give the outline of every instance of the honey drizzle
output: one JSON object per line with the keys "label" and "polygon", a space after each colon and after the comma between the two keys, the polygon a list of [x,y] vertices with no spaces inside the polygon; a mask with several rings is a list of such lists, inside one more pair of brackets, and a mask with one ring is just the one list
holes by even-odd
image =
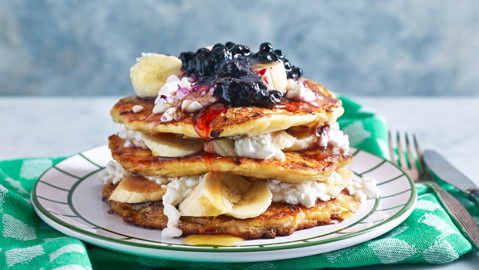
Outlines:
{"label": "honey drizzle", "polygon": [[234,246],[244,241],[245,240],[241,238],[236,236],[221,234],[217,234],[219,235],[190,235],[186,237],[185,236],[184,243],[188,245],[201,246]]}

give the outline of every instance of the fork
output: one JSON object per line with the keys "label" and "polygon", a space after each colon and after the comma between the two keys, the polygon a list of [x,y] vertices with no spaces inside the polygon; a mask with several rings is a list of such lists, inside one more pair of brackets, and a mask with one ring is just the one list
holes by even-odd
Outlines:
{"label": "fork", "polygon": [[[436,183],[428,169],[423,159],[422,152],[420,148],[415,135],[413,135],[414,150],[408,134],[405,133],[404,138],[407,152],[404,152],[399,131],[396,135],[396,140],[395,144],[391,131],[390,130],[388,133],[390,158],[391,162],[396,163],[403,171],[407,173],[412,180],[417,183],[422,183],[433,189],[449,214],[465,235],[478,250],[479,248],[479,229],[469,213],[459,201]],[[398,159],[396,159],[394,148],[396,144]],[[414,156],[416,156],[419,166],[418,165]],[[413,154],[415,149],[415,155]]]}
{"label": "fork", "polygon": [[[422,152],[418,145],[417,140],[415,135],[412,136],[414,145],[415,153],[419,166],[417,165],[416,160],[413,154],[414,153],[413,148],[407,133],[406,132],[404,138],[406,145],[406,152],[404,152],[401,140],[401,137],[399,132],[396,133],[396,143],[393,142],[392,134],[390,130],[388,133],[389,145],[390,160],[397,163],[400,168],[408,174],[411,179],[415,182],[428,182],[433,180],[432,176],[426,168],[426,166],[422,156]],[[398,160],[395,156],[394,145],[396,145],[398,154]]]}

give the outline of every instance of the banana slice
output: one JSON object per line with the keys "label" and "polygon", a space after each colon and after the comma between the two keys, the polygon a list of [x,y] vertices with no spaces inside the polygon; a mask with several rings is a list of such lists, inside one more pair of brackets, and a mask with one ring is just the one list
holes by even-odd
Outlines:
{"label": "banana slice", "polygon": [[204,144],[201,139],[183,139],[174,134],[170,134],[164,133],[156,135],[149,135],[142,132],[142,138],[147,147],[151,150],[154,156],[169,157],[181,157],[193,154],[199,151],[203,148]]}
{"label": "banana slice", "polygon": [[284,65],[283,61],[274,61],[276,62],[258,64],[252,65],[251,68],[257,73],[262,76],[266,83],[273,89],[277,90],[283,94],[286,92],[287,82],[287,76]]}
{"label": "banana slice", "polygon": [[317,136],[316,136],[312,133],[311,128],[304,126],[300,126],[296,127],[293,127],[288,130],[291,136],[294,136],[296,140],[295,141],[291,146],[283,150],[288,151],[298,151],[306,149],[311,147],[315,144],[317,140]]}
{"label": "banana slice", "polygon": [[179,207],[180,215],[185,216],[194,216],[198,217],[205,216],[217,216],[227,212],[232,208],[231,204],[225,204],[223,199],[222,190],[222,185],[221,180],[217,177],[212,176],[212,174],[207,173],[200,181],[193,191],[180,203]]}
{"label": "banana slice", "polygon": [[156,201],[160,200],[165,193],[167,188],[164,188],[160,185],[141,176],[137,176],[128,174],[124,176],[123,180],[121,181],[112,193],[108,200],[116,201],[124,203],[140,203],[145,202]]}
{"label": "banana slice", "polygon": [[251,186],[251,182],[247,180],[241,176],[224,173],[217,174],[217,177],[219,177],[223,185],[222,192],[224,199],[233,205],[237,203],[242,199],[243,195],[247,193]]}
{"label": "banana slice", "polygon": [[219,173],[207,173],[200,181],[198,185],[179,205],[180,214],[183,216],[194,216],[198,217],[205,216],[218,216],[229,212],[233,208],[233,204],[241,199],[241,193],[249,189],[250,182],[241,176]]}
{"label": "banana slice", "polygon": [[352,180],[354,176],[354,173],[348,168],[343,168],[345,167],[338,169],[337,172],[341,177],[343,181],[343,185],[345,186],[349,184]]}
{"label": "banana slice", "polygon": [[162,86],[166,83],[167,79],[170,75],[176,75],[180,77],[183,73],[181,60],[174,56],[150,53],[148,54],[143,54],[141,58],[137,59],[137,63],[130,69],[130,78],[137,96],[144,97],[153,97],[158,96],[158,92]]}
{"label": "banana slice", "polygon": [[335,175],[340,176],[338,177],[333,178],[334,180],[327,181],[326,186],[327,193],[330,197],[334,197],[338,196],[345,187],[348,186],[352,179],[354,175],[352,171],[347,168],[341,168],[336,171]]}
{"label": "banana slice", "polygon": [[205,150],[206,152],[215,153],[221,156],[228,157],[236,157],[237,155],[235,149],[235,141],[232,139],[222,138],[224,139],[218,139],[207,142],[205,146]]}
{"label": "banana slice", "polygon": [[250,188],[245,192],[241,200],[232,207],[232,208],[226,215],[234,217],[240,219],[252,218],[260,215],[266,211],[271,204],[272,200],[272,193],[266,183],[261,181],[253,181]]}
{"label": "banana slice", "polygon": [[284,131],[278,131],[271,134],[271,139],[272,145],[280,149],[283,149],[288,148],[293,146],[296,141],[296,138]]}
{"label": "banana slice", "polygon": [[191,192],[179,206],[180,214],[184,216],[216,216],[224,214],[237,218],[244,219],[258,216],[264,212],[270,206],[272,199],[272,194],[269,188],[265,182],[259,181],[251,182],[240,176],[222,173],[207,173],[200,182],[198,186]]}

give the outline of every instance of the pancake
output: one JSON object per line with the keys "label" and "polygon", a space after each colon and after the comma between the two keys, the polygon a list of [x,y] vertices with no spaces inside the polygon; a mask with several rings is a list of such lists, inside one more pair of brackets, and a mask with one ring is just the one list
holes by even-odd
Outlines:
{"label": "pancake", "polygon": [[284,161],[273,159],[263,160],[238,157],[234,158],[228,157],[223,157],[213,154],[202,152],[192,156],[177,158],[163,158],[153,156],[150,150],[137,147],[124,147],[125,141],[116,135],[109,136],[109,145],[114,159],[121,164],[126,171],[133,173],[150,176],[158,176],[177,177],[181,176],[203,174],[210,171],[222,172],[263,179],[276,179],[283,182],[294,183],[301,183],[305,181],[323,181],[332,174],[335,170],[348,164],[352,161],[352,157],[349,153],[344,155],[338,154],[330,150],[318,148],[294,152],[285,152],[286,159]]}
{"label": "pancake", "polygon": [[[290,127],[303,125],[310,126],[316,126],[321,125],[326,122],[334,122],[344,111],[339,100],[323,86],[311,80],[304,80],[310,89],[319,95],[321,99],[317,100],[315,105],[311,103],[305,103],[300,101],[284,100],[273,109],[269,109],[257,107],[230,107],[216,117],[210,124],[208,128],[208,137],[213,138],[243,135],[251,137],[273,131],[284,130]],[[153,114],[154,99],[144,99],[137,97],[128,97],[122,99],[114,105],[110,112],[112,117],[115,122],[123,124],[129,129],[152,134],[159,133],[173,133],[182,134],[187,137],[196,138],[200,137],[195,129],[194,122],[194,114],[188,112],[185,118],[178,121],[163,123],[160,119],[163,114]],[[131,108],[136,105],[144,107],[141,111],[134,113]]]}
{"label": "pancake", "polygon": [[274,50],[270,43],[262,43],[258,52],[254,53],[246,46],[230,42],[223,44],[217,43],[209,49],[201,48],[195,52],[182,52],[178,58],[169,55],[145,53],[130,70],[130,76],[136,95],[120,99],[110,111],[113,120],[123,126],[118,134],[109,136],[109,147],[114,161],[110,161],[100,177],[104,184],[102,194],[114,213],[118,214],[126,222],[147,228],[162,229],[161,235],[166,238],[195,234],[227,234],[247,239],[270,238],[291,234],[295,231],[341,221],[358,210],[360,203],[348,190],[354,175],[346,166],[352,162],[347,135],[341,132],[336,121],[344,112],[341,101],[319,83],[301,78],[303,73],[300,67],[292,65],[280,49]]}
{"label": "pancake", "polygon": [[[317,226],[330,224],[335,221],[340,221],[354,213],[359,209],[360,202],[356,201],[352,196],[343,191],[343,192],[334,199],[327,201],[317,201],[315,206],[309,208],[299,205],[294,205],[283,203],[272,203],[266,211],[258,217],[246,219],[238,219],[222,215],[217,217],[194,217],[182,216],[178,225],[179,229],[183,230],[183,235],[198,234],[225,234],[237,236],[245,239],[274,238],[278,236],[290,235],[297,230],[305,229]],[[163,205],[161,201],[134,204],[115,202],[117,201],[107,200],[108,203],[114,212],[121,216],[125,222],[148,228],[159,229],[163,229],[167,227],[168,218],[163,214]],[[102,194],[103,198],[107,199],[116,187],[112,184],[108,184],[103,187]]]}

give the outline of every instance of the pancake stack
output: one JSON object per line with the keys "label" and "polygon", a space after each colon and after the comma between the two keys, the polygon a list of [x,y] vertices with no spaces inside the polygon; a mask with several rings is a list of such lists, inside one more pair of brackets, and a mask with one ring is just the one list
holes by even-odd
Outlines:
{"label": "pancake stack", "polygon": [[290,234],[297,230],[340,221],[357,211],[360,203],[346,190],[354,174],[346,167],[352,160],[349,150],[347,136],[340,131],[336,121],[343,112],[341,101],[319,83],[301,78],[302,70],[288,62],[281,50],[274,50],[269,42],[261,44],[258,52],[252,53],[247,46],[229,42],[191,52],[184,52],[179,57],[157,54],[144,54],[131,69],[130,74],[136,95],[119,100],[111,110],[113,120],[122,125],[122,131],[109,137],[109,146],[113,159],[101,175],[105,184],[101,194],[114,211],[129,223],[150,228],[162,229],[162,237],[173,237],[194,234],[229,234],[247,239],[268,238]]}

